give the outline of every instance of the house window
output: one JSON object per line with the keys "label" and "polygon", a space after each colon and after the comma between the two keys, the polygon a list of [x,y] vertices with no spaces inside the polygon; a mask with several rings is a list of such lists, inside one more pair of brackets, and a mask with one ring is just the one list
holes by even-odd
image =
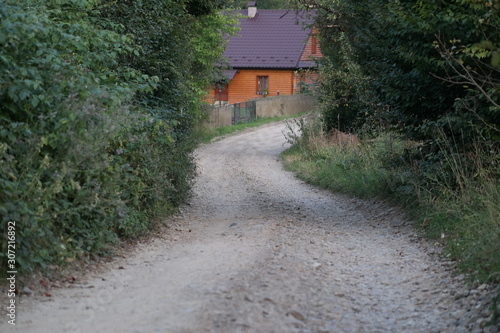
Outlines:
{"label": "house window", "polygon": [[312,54],[316,54],[317,52],[317,38],[316,36],[312,36],[311,39],[311,52]]}
{"label": "house window", "polygon": [[260,95],[267,95],[268,93],[268,76],[257,76],[257,94]]}

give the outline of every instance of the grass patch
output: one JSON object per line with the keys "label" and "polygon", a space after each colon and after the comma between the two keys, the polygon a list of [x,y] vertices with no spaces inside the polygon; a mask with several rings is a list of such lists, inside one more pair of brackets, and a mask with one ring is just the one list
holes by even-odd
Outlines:
{"label": "grass patch", "polygon": [[340,133],[325,134],[318,120],[307,124],[303,121],[297,121],[289,125],[288,139],[294,145],[282,154],[285,167],[307,182],[337,192],[362,198],[381,197],[391,199],[404,207],[417,226],[428,238],[437,240],[444,245],[444,255],[457,261],[460,268],[469,275],[471,281],[479,282],[500,283],[500,184],[498,180],[500,161],[496,152],[490,148],[486,150],[478,148],[476,152],[468,155],[461,155],[450,145],[442,149],[442,157],[436,161],[421,163],[413,162],[407,157],[419,151],[419,145],[413,142],[405,141],[391,133],[380,133],[375,137],[361,139],[357,136]]}
{"label": "grass patch", "polygon": [[[442,182],[437,188],[427,188],[417,184],[415,188],[421,191],[418,202],[419,212],[412,214],[418,219],[425,222],[425,230],[428,237],[433,238],[441,238],[445,243],[447,256],[456,260],[461,268],[470,275],[471,279],[483,282],[491,282],[500,283],[500,184],[497,179],[490,174],[486,174],[481,176],[462,178],[459,188],[451,188]],[[487,155],[483,154],[480,158],[484,159]]]}
{"label": "grass patch", "polygon": [[[320,129],[304,128],[303,124],[299,122],[298,126],[289,125],[290,134],[289,141],[294,145],[282,154],[286,169],[295,173],[300,178],[314,185],[337,192],[343,193],[362,198],[378,196],[386,197],[391,191],[390,174],[384,167],[379,155],[383,148],[383,139],[363,142],[356,136],[337,132],[326,135]],[[294,132],[293,127],[302,129],[304,136]]]}

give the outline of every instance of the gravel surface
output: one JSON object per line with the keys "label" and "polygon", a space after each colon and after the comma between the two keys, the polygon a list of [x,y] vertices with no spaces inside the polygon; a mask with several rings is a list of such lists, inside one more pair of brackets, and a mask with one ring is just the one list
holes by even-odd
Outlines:
{"label": "gravel surface", "polygon": [[439,245],[423,240],[397,210],[377,201],[363,201],[332,194],[305,184],[282,169],[278,154],[288,146],[282,133],[286,128],[285,123],[279,122],[248,130],[202,147],[196,151],[199,174],[190,203],[180,214],[168,222],[167,230],[152,240],[136,246],[128,255],[115,260],[99,271],[61,287],[38,290],[31,296],[19,296],[16,327],[8,326],[5,317],[0,324],[0,332],[147,332],[377,332],[499,332],[499,328],[486,325],[493,318],[490,309],[492,298],[499,290],[487,285],[467,287],[464,275],[456,273],[453,262],[441,259]]}

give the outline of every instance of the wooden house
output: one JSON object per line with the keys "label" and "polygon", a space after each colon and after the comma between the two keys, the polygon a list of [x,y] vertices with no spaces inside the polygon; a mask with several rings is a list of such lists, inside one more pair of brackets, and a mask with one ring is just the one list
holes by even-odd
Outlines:
{"label": "wooden house", "polygon": [[313,84],[316,76],[316,63],[314,59],[322,56],[316,35],[316,29],[312,28],[313,19],[310,13],[297,13],[292,10],[266,10],[258,9],[255,2],[249,2],[248,9],[240,11],[245,16],[239,20],[240,30],[236,35],[231,37],[223,56],[228,60],[231,69],[225,71],[228,85],[218,85],[210,92],[209,97],[210,102],[216,104],[232,104],[270,96],[287,95],[294,94]]}

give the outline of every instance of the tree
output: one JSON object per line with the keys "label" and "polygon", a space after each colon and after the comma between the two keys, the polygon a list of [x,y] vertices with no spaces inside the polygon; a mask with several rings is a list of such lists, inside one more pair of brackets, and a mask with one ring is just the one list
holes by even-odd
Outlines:
{"label": "tree", "polygon": [[[213,68],[223,51],[224,33],[233,31],[234,25],[230,18],[218,14],[225,1],[147,0],[143,1],[71,0],[25,0],[0,0],[0,180],[0,230],[4,230],[9,221],[15,221],[19,242],[16,247],[19,271],[23,273],[108,250],[107,246],[121,237],[131,237],[139,235],[152,226],[155,216],[167,213],[187,199],[195,170],[192,152],[196,145],[191,129],[201,116],[200,106],[214,72]],[[6,251],[0,251],[0,261],[4,260]]]}
{"label": "tree", "polygon": [[140,102],[149,106],[166,119],[175,119],[181,132],[187,130],[200,116],[200,107],[202,99],[214,74],[214,63],[222,56],[224,48],[224,34],[234,32],[234,21],[230,17],[221,15],[218,11],[225,5],[225,1],[192,0],[187,2],[174,0],[121,1],[120,2],[106,0],[102,5],[101,16],[109,20],[118,30],[133,37],[135,42],[140,46],[140,53],[122,58],[122,63],[139,70],[147,75],[159,78],[154,92],[138,96]]}
{"label": "tree", "polygon": [[446,75],[440,78],[446,82],[456,85],[465,86],[468,90],[468,95],[459,99],[456,108],[473,113],[495,137],[500,138],[500,3],[491,1],[487,2],[469,1],[463,0],[462,5],[471,9],[470,13],[474,13],[474,17],[477,23],[478,39],[473,43],[466,44],[456,38],[447,41],[443,36],[437,34],[434,44],[437,50],[447,64]]}
{"label": "tree", "polygon": [[[327,102],[324,113],[329,128],[345,125],[343,129],[359,127],[368,120],[375,118],[397,127],[409,137],[416,139],[432,140],[436,125],[449,134],[460,135],[471,135],[471,121],[478,127],[486,123],[493,129],[498,121],[498,114],[491,102],[496,101],[497,89],[493,87],[497,81],[497,71],[494,67],[498,58],[498,31],[496,7],[492,2],[468,0],[450,2],[425,0],[417,1],[395,1],[375,0],[353,1],[331,0],[296,0],[296,5],[301,8],[318,10],[317,23],[320,28],[321,45],[327,63],[323,76],[327,82],[320,97]],[[472,104],[456,103],[456,101],[470,101],[472,82],[457,79],[457,70],[464,72],[474,58],[477,66],[476,75],[482,75],[482,81],[476,83],[474,89],[485,88],[481,98],[474,98],[474,110],[480,117],[471,117],[471,112],[463,112],[465,107],[471,109]],[[449,52],[453,46],[449,41],[459,41],[460,49],[454,44],[453,52]],[[468,62],[462,68],[460,63],[468,56]],[[484,102],[489,102],[490,106],[486,110]],[[477,59],[484,59],[479,67]],[[459,83],[469,82],[468,86]]]}

